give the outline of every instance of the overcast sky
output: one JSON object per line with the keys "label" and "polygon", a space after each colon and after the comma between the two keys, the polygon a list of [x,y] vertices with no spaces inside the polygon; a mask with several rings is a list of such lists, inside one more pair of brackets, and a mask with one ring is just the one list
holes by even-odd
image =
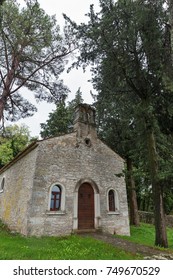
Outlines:
{"label": "overcast sky", "polygon": [[[62,14],[63,13],[67,14],[71,19],[78,23],[84,22],[88,20],[85,14],[89,12],[90,4],[94,4],[95,10],[99,11],[99,0],[38,0],[41,6],[48,14],[52,15],[56,14],[57,22],[62,28],[64,25],[64,20]],[[68,96],[68,100],[73,99],[75,94],[79,87],[80,87],[83,94],[83,98],[86,103],[92,104],[93,101],[89,91],[92,90],[93,92],[92,84],[88,82],[90,75],[89,70],[85,73],[83,73],[82,68],[78,70],[72,70],[69,74],[63,73],[61,77],[64,81],[64,84],[67,85],[71,92],[70,92]],[[48,119],[48,115],[55,107],[54,105],[48,104],[45,102],[41,102],[39,105],[34,102],[34,97],[32,101],[38,108],[38,112],[32,117],[20,120],[18,124],[24,123],[28,126],[32,136],[39,136],[40,130],[40,123],[44,123]],[[22,4],[24,0],[18,0],[18,2]]]}

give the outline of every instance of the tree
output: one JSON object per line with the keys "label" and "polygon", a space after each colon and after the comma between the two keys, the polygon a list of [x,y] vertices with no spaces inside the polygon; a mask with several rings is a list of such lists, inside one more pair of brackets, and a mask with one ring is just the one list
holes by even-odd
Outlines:
{"label": "tree", "polygon": [[75,108],[78,104],[83,103],[82,94],[79,88],[75,95],[75,98],[71,101],[66,104],[65,102],[62,102],[58,104],[55,111],[49,114],[49,118],[46,122],[41,124],[41,128],[42,130],[40,134],[42,138],[54,137],[57,136],[68,133],[70,132],[73,125],[73,117]]}
{"label": "tree", "polygon": [[1,25],[2,18],[1,7],[2,5],[5,0],[0,0],[0,27]]}
{"label": "tree", "polygon": [[74,114],[74,111],[77,105],[78,106],[80,103],[81,105],[84,101],[82,97],[82,93],[80,87],[79,87],[76,93],[75,92],[75,96],[74,99],[73,99],[67,103],[67,105],[71,111],[72,114]]}
{"label": "tree", "polygon": [[[133,108],[128,103],[126,99],[122,95],[116,102],[113,93],[108,95],[108,88],[103,86],[102,91],[98,90],[101,85],[95,81],[95,86],[99,93],[97,97],[97,101],[95,105],[97,109],[98,129],[99,137],[111,148],[125,159],[126,163],[125,173],[128,198],[130,214],[130,224],[137,226],[139,226],[139,218],[137,201],[136,188],[133,166],[134,158],[134,151],[137,147],[136,142],[136,129],[135,125],[134,120],[130,119],[129,106],[132,114]],[[99,80],[105,85],[107,80],[109,88],[111,89],[111,80],[108,80],[108,77],[101,76]],[[106,75],[110,75],[106,70]]]}
{"label": "tree", "polygon": [[59,27],[54,16],[48,16],[40,6],[37,0],[25,0],[26,6],[22,8],[19,5],[15,0],[6,0],[3,4],[1,8],[3,15],[0,32],[0,121],[3,121],[5,118],[13,121],[22,117],[23,118],[33,114],[36,109],[27,99],[27,93],[21,94],[20,89],[24,87],[34,92],[34,95],[37,101],[45,100],[56,103],[65,98],[68,91],[67,87],[65,87],[59,77],[64,69],[64,65],[68,56],[72,52],[73,44],[72,40],[69,43],[69,38],[60,35]]}
{"label": "tree", "polygon": [[33,141],[36,139],[32,139],[30,136],[28,128],[24,125],[19,126],[17,125],[16,125],[7,126],[5,130],[0,134],[0,167],[8,163],[24,149],[27,145],[31,143],[31,141]]}
{"label": "tree", "polygon": [[71,124],[71,115],[69,111],[64,102],[57,105],[56,110],[49,114],[48,121],[47,119],[46,123],[41,123],[41,129],[42,129],[40,133],[41,137],[45,139],[46,138],[58,136],[69,132],[69,127]]}
{"label": "tree", "polygon": [[[173,116],[169,106],[173,104],[173,94],[172,89],[168,87],[166,66],[167,46],[165,43],[165,25],[168,21],[168,14],[163,1],[136,1],[128,0],[124,1],[100,0],[100,5],[101,9],[100,13],[94,13],[93,5],[90,6],[89,23],[78,25],[65,16],[66,20],[71,28],[71,32],[76,38],[80,52],[76,65],[85,67],[92,62],[92,70],[97,79],[93,78],[102,95],[107,99],[110,95],[116,103],[122,95],[129,105],[128,112],[133,108],[133,114],[129,115],[129,123],[135,120],[136,124],[140,119],[141,127],[138,131],[141,141],[143,140],[144,144],[142,151],[143,157],[147,159],[147,168],[150,173],[150,178],[152,187],[155,223],[155,245],[166,247],[168,246],[166,231],[163,198],[163,187],[161,177],[166,174],[162,161],[164,158],[163,151],[160,147],[160,143],[164,138],[164,146],[168,147],[170,143],[167,138],[162,132],[162,127],[160,122],[163,114],[167,125]],[[111,89],[107,84],[111,83]],[[144,155],[147,151],[147,157]]]}

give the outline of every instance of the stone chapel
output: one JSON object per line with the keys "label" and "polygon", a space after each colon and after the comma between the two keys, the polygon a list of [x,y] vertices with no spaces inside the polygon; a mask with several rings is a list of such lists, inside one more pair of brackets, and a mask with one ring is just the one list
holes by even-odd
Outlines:
{"label": "stone chapel", "polygon": [[30,145],[8,164],[0,170],[0,218],[11,230],[16,231],[24,235],[46,236],[53,236],[68,235],[75,232],[82,231],[94,231],[99,230],[113,234],[129,235],[129,224],[127,198],[125,182],[124,178],[116,175],[122,173],[124,166],[124,162],[122,158],[102,142],[97,136],[95,124],[95,111],[92,106],[85,104],[81,104],[76,108],[73,132],[60,136],[43,140],[38,140]]}

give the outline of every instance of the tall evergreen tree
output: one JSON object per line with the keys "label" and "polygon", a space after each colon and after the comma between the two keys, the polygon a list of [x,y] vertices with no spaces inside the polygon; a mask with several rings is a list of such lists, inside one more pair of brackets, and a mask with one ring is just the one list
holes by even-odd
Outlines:
{"label": "tall evergreen tree", "polygon": [[173,91],[168,87],[167,80],[166,62],[167,50],[169,46],[165,45],[165,28],[169,17],[163,1],[138,1],[126,0],[124,1],[100,0],[100,5],[101,9],[100,13],[95,13],[92,4],[89,14],[89,23],[77,25],[66,16],[65,17],[71,28],[71,32],[76,38],[80,52],[76,65],[85,67],[92,62],[93,77],[93,81],[99,92],[99,98],[104,98],[116,104],[123,98],[122,105],[124,109],[127,101],[129,117],[129,125],[133,123],[138,124],[140,120],[141,126],[137,131],[139,142],[143,142],[142,154],[147,160],[147,167],[150,173],[150,178],[152,186],[155,223],[155,245],[166,247],[168,246],[166,231],[165,218],[163,200],[163,186],[161,180],[162,175],[166,174],[163,169],[162,160],[164,158],[160,144],[164,138],[164,146],[168,145],[167,137],[163,136],[161,121],[163,114],[166,122],[169,123],[173,116],[169,106],[173,104]]}
{"label": "tall evergreen tree", "polygon": [[57,105],[56,110],[49,114],[49,117],[46,123],[41,123],[41,129],[42,129],[40,133],[41,137],[44,138],[53,137],[68,133],[72,131],[74,115],[75,107],[79,104],[83,103],[82,93],[79,88],[75,95],[75,98],[66,104],[65,102],[62,102]]}
{"label": "tall evergreen tree", "polygon": [[136,142],[136,136],[137,132],[136,125],[134,121],[130,116],[134,114],[133,109],[122,94],[116,101],[113,93],[108,92],[108,86],[111,91],[111,81],[108,81],[108,77],[110,73],[105,72],[107,77],[101,76],[100,77],[101,84],[97,83],[95,79],[95,87],[102,87],[102,83],[107,84],[106,88],[104,87],[103,91],[99,91],[96,104],[97,112],[99,137],[101,137],[113,150],[119,154],[124,158],[126,162],[126,166],[125,173],[128,196],[130,215],[130,224],[137,226],[139,225],[139,218],[137,201],[136,188],[135,183],[133,166],[134,158],[134,152],[137,147]]}
{"label": "tall evergreen tree", "polygon": [[69,132],[69,128],[71,124],[71,115],[68,109],[65,104],[65,102],[61,103],[59,103],[56,108],[56,110],[50,113],[49,112],[48,121],[47,119],[46,123],[41,123],[41,131],[40,133],[41,137],[45,139],[46,138],[58,136],[65,134]]}

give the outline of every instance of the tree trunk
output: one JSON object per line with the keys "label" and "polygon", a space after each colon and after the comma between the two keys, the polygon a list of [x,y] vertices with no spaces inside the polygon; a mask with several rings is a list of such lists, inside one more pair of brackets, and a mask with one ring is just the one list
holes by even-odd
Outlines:
{"label": "tree trunk", "polygon": [[129,199],[130,217],[130,224],[132,225],[139,226],[139,217],[137,201],[136,191],[135,186],[135,182],[133,176],[133,167],[132,160],[129,158],[127,158],[127,183],[129,191]]}
{"label": "tree trunk", "polygon": [[[3,112],[4,112],[7,101],[10,97],[11,94],[10,89],[11,86],[14,80],[15,72],[17,69],[19,65],[19,60],[17,56],[13,55],[12,67],[11,68],[8,72],[6,77],[2,82],[4,88],[0,99],[0,122],[2,121],[3,117]],[[12,103],[11,105],[13,105]]]}
{"label": "tree trunk", "polygon": [[150,125],[146,122],[146,131],[147,141],[148,151],[149,165],[151,176],[152,187],[153,195],[154,212],[155,224],[155,245],[167,248],[168,246],[165,217],[164,210],[163,201],[163,197],[162,188],[159,182],[158,173],[159,173],[158,162],[158,157],[156,149],[156,144],[155,137],[152,126]]}
{"label": "tree trunk", "polygon": [[7,98],[7,95],[5,94],[3,94],[0,99],[0,124],[2,122],[3,118],[3,114],[6,102]]}

